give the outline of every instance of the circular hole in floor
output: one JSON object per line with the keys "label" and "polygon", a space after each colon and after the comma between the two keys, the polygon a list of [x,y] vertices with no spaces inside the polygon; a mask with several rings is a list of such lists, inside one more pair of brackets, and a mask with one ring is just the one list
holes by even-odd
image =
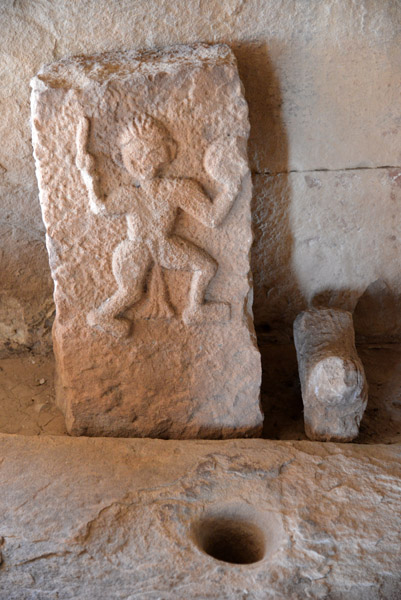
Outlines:
{"label": "circular hole in floor", "polygon": [[252,520],[248,519],[236,511],[231,514],[218,514],[206,516],[200,519],[194,528],[195,541],[200,549],[210,556],[218,560],[235,564],[251,564],[261,560],[265,557],[266,545],[265,534],[261,527]]}

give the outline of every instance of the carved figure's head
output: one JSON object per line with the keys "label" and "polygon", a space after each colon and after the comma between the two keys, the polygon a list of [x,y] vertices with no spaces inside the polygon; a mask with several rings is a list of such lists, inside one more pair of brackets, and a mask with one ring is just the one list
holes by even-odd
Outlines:
{"label": "carved figure's head", "polygon": [[124,166],[131,175],[140,181],[154,178],[158,173],[162,167],[168,164],[175,158],[176,152],[176,144],[164,126],[158,121],[146,114],[137,114],[129,124],[121,133],[119,137],[119,143]]}

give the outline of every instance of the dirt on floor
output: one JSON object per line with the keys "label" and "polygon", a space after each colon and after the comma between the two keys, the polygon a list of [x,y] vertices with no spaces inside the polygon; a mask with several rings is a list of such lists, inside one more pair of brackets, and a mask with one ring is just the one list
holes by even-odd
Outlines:
{"label": "dirt on floor", "polygon": [[54,360],[53,355],[43,356],[24,354],[10,358],[2,359],[0,363],[0,432],[27,435],[66,435],[63,416],[60,410],[55,406],[54,379]]}

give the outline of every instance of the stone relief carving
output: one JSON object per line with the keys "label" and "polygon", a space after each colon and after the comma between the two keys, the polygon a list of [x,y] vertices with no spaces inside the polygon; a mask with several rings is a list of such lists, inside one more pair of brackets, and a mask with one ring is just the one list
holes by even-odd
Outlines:
{"label": "stone relief carving", "polygon": [[252,291],[249,258],[251,243],[251,175],[247,165],[246,148],[249,132],[248,111],[233,52],[225,45],[196,44],[143,52],[130,50],[66,58],[44,67],[32,82],[32,122],[34,151],[56,308],[53,335],[57,371],[56,398],[65,415],[67,431],[73,435],[97,435],[175,438],[222,438],[260,435],[263,419],[259,403],[261,367],[252,320]]}
{"label": "stone relief carving", "polygon": [[213,201],[198,182],[189,178],[175,178],[163,176],[163,169],[173,161],[176,155],[176,144],[162,123],[149,115],[136,113],[121,129],[118,140],[123,164],[131,179],[131,184],[121,184],[108,195],[103,194],[95,158],[88,151],[90,119],[84,116],[79,121],[76,139],[76,163],[87,189],[90,209],[95,214],[125,215],[127,223],[127,238],[114,249],[112,260],[112,268],[117,287],[115,293],[98,307],[90,311],[87,318],[88,323],[118,337],[127,337],[130,333],[132,323],[122,315],[142,299],[147,282],[148,301],[146,318],[170,318],[174,315],[163,276],[163,269],[192,272],[189,296],[182,316],[185,325],[207,321],[228,321],[230,317],[230,304],[222,302],[205,302],[205,293],[218,268],[217,261],[203,249],[175,233],[175,223],[180,209],[211,229],[218,227],[226,218],[240,189],[242,177],[247,171],[247,166],[235,147],[231,157],[227,155],[227,140],[215,142],[208,147],[204,159],[204,169],[222,188]]}

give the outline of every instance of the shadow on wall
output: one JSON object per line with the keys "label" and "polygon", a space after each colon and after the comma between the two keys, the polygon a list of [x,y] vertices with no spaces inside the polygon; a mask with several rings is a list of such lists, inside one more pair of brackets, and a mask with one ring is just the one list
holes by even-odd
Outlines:
{"label": "shadow on wall", "polygon": [[[297,314],[308,306],[335,307],[354,312],[355,329],[358,341],[386,342],[401,341],[401,274],[398,281],[393,269],[391,279],[368,280],[370,270],[357,262],[358,243],[352,244],[352,226],[356,226],[356,243],[364,235],[367,239],[372,233],[373,217],[358,223],[354,222],[365,196],[365,174],[326,175],[327,181],[320,193],[310,189],[317,186],[311,175],[289,175],[289,147],[280,78],[270,58],[273,48],[275,57],[280,57],[280,49],[272,45],[277,43],[273,41],[271,45],[264,43],[237,43],[233,45],[248,104],[251,129],[249,143],[249,155],[253,176],[254,189],[252,207],[254,238],[251,261],[254,280],[254,318],[259,337],[272,342],[292,342],[292,324]],[[387,189],[392,199],[400,186],[399,169],[382,175],[377,184],[376,190],[378,194],[390,175],[395,190]],[[355,285],[347,289],[336,289],[338,266],[341,261]],[[306,291],[319,288],[319,278],[325,267],[334,284],[332,289],[323,289],[311,299]],[[309,249],[307,235],[315,225],[320,228],[317,249]],[[304,286],[295,258],[311,276]],[[348,187],[335,189],[346,175]],[[325,238],[325,225],[329,225],[328,242]],[[330,227],[330,215],[337,221]],[[300,201],[305,194],[309,203]],[[350,190],[354,190],[357,196],[354,200]],[[318,214],[314,220],[314,205]],[[310,211],[311,223],[305,207]],[[326,218],[326,223],[322,217],[322,211]],[[388,211],[393,208],[387,203]]]}
{"label": "shadow on wall", "polygon": [[[401,335],[401,297],[395,290],[401,290],[401,282],[389,284],[381,279],[371,282],[366,288],[352,289],[323,289],[311,299],[302,294],[293,261],[295,250],[292,213],[295,192],[292,187],[294,178],[289,175],[289,149],[285,116],[283,110],[280,80],[272,63],[268,46],[263,43],[234,44],[233,50],[237,58],[240,76],[243,83],[248,104],[251,129],[249,143],[249,155],[253,176],[254,188],[252,210],[254,237],[251,261],[254,280],[254,313],[258,342],[262,357],[262,404],[265,415],[263,437],[285,439],[304,439],[303,410],[296,355],[292,340],[292,324],[297,314],[309,306],[341,308],[353,312],[357,342],[399,342]],[[378,391],[375,404],[374,357],[367,354],[363,356],[371,391],[371,418],[365,417],[361,430],[361,439],[370,441],[382,413],[382,397]],[[338,260],[342,253],[338,256],[333,252],[332,261]],[[392,362],[398,367],[399,360],[396,356]],[[275,47],[275,56],[280,55]],[[383,425],[378,429],[384,433]],[[318,255],[313,259],[319,261]]]}
{"label": "shadow on wall", "polygon": [[237,59],[240,77],[245,89],[245,95],[249,108],[249,117],[251,126],[248,151],[252,170],[256,175],[283,172],[288,170],[288,145],[286,131],[282,115],[282,101],[280,83],[270,60],[267,44],[263,43],[239,43],[233,45],[232,49]]}
{"label": "shadow on wall", "polygon": [[[254,191],[252,205],[252,216],[254,239],[251,260],[254,283],[254,315],[259,347],[262,355],[262,404],[266,416],[264,436],[273,437],[271,427],[274,420],[274,402],[283,394],[275,388],[275,382],[283,380],[274,376],[271,366],[274,365],[273,371],[282,368],[277,363],[277,348],[271,342],[289,342],[292,337],[292,323],[297,314],[305,305],[292,265],[292,257],[294,242],[290,220],[290,212],[292,196],[288,172],[288,142],[282,111],[282,100],[280,83],[270,59],[267,45],[263,43],[233,45],[233,50],[237,59],[240,76],[245,88],[245,96],[248,103],[251,128],[248,151],[253,175]],[[292,412],[297,416],[302,412],[302,404],[297,377],[296,351],[283,355],[282,369],[289,386],[293,388]]]}
{"label": "shadow on wall", "polygon": [[364,292],[359,298],[354,311],[354,325],[357,340],[361,342],[369,340],[369,342],[399,342],[401,335],[401,296],[395,293],[384,280],[378,279],[369,285]]}
{"label": "shadow on wall", "polygon": [[298,311],[304,308],[305,302],[300,291],[297,279],[292,267],[292,257],[294,242],[290,220],[290,213],[292,198],[291,184],[288,172],[288,140],[282,110],[282,100],[280,83],[269,57],[267,44],[238,44],[232,48],[237,58],[240,76],[245,88],[245,96],[249,105],[249,115],[251,127],[249,143],[249,154],[253,177],[254,189],[252,207],[252,214],[254,237],[251,260],[254,282],[254,315],[256,328],[264,333],[271,332],[272,336],[288,341],[292,335],[292,323]]}
{"label": "shadow on wall", "polygon": [[401,296],[394,291],[383,279],[377,279],[366,287],[365,291],[348,289],[332,290],[325,290],[314,296],[311,302],[312,306],[321,308],[328,307],[344,309],[353,313],[353,317],[356,339],[358,343],[399,343],[401,334]]}

